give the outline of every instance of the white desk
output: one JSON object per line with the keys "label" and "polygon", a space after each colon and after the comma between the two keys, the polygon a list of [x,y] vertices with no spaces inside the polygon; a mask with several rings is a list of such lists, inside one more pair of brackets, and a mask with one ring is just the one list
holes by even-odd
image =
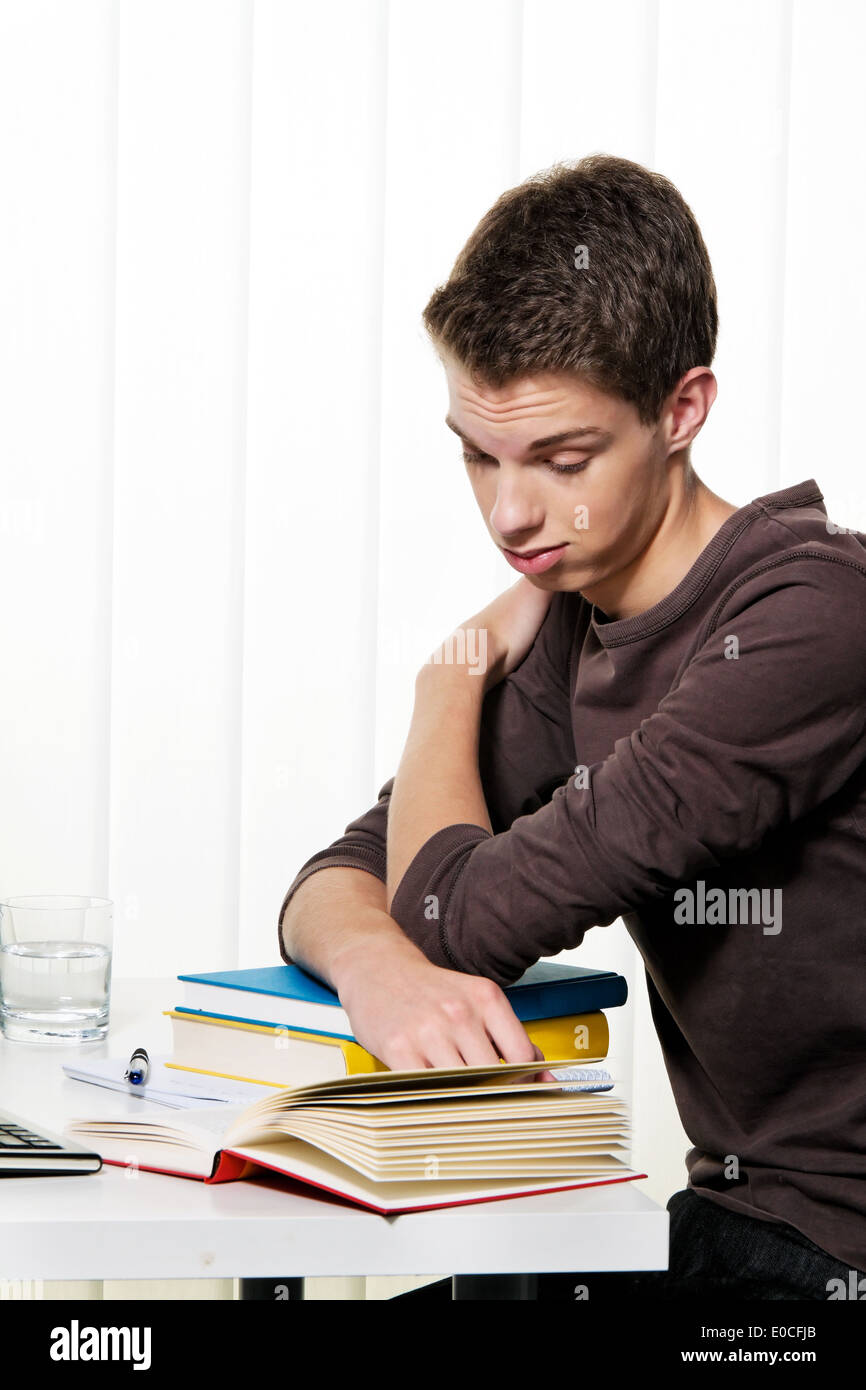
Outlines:
{"label": "white desk", "polygon": [[[627,1183],[383,1218],[276,1176],[211,1186],[192,1180],[105,1165],[97,1175],[0,1179],[0,1277],[5,1279],[80,1280],[190,1278],[262,1278],[370,1275],[465,1274],[666,1269],[669,1213]],[[72,1116],[116,1113],[117,1093],[66,1078],[60,1063],[123,1055],[142,1045],[154,1054],[171,1052],[170,1021],[160,1013],[178,1002],[177,980],[114,981],[109,1041],[70,1048],[17,1044],[0,1038],[0,1105],[57,1131]]]}

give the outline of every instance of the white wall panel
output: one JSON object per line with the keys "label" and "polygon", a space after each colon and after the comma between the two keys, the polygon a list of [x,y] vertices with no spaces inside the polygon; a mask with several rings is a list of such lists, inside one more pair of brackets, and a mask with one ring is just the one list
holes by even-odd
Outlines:
{"label": "white wall panel", "polygon": [[112,610],[111,789],[111,889],[118,906],[116,970],[120,973],[188,971],[233,961],[238,932],[239,752],[241,682],[249,155],[251,6],[239,0],[121,4],[119,60],[116,388]]}
{"label": "white wall panel", "polygon": [[238,964],[278,963],[277,918],[285,892],[301,864],[377,798],[373,767],[376,690],[382,212],[384,169],[386,6],[378,0],[300,8],[273,2],[256,5],[251,199],[248,457],[246,471],[241,864],[242,884]]}
{"label": "white wall panel", "polygon": [[696,470],[712,490],[735,506],[800,479],[782,472],[779,459],[780,367],[779,351],[785,256],[784,200],[786,183],[790,36],[788,0],[736,0],[724,7],[688,4],[686,0],[667,0],[660,6],[655,165],[677,185],[696,216],[709,251],[718,293],[720,324],[714,370],[718,380],[718,396],[691,452]]}
{"label": "white wall panel", "polygon": [[520,178],[561,160],[574,160],[599,151],[649,163],[653,153],[658,7],[654,0],[624,0],[614,5],[599,5],[590,0],[528,0],[523,9],[521,80]]}
{"label": "white wall panel", "polygon": [[836,524],[866,531],[866,473],[859,431],[863,349],[862,326],[866,319],[866,281],[863,274],[863,230],[866,225],[866,180],[863,175],[862,141],[866,125],[866,87],[863,82],[863,57],[866,46],[866,10],[862,6],[799,0],[793,7],[789,168],[785,217],[786,250],[783,313],[775,328],[782,370],[782,401],[779,448],[786,483],[814,477],[824,493],[829,518]]}
{"label": "white wall panel", "polygon": [[0,772],[0,895],[49,892],[104,895],[108,888],[107,796],[110,748],[109,721],[111,566],[111,426],[116,70],[113,6],[103,0],[87,0],[73,7],[37,0],[30,5],[0,4],[0,522],[0,590],[3,613],[0,694],[3,760]]}

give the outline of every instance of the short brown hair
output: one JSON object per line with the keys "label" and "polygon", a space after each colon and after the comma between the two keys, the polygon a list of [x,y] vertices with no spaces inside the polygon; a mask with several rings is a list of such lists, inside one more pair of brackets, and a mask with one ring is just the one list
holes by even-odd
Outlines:
{"label": "short brown hair", "polygon": [[[715,284],[708,253],[694,215],[674,185],[662,175],[629,160],[599,152],[572,163],[560,162],[504,192],[479,222],[457,258],[447,282],[435,290],[423,312],[423,323],[437,350],[445,348],[475,380],[497,389],[517,378],[551,370],[578,372],[598,388],[635,404],[642,424],[657,424],[664,401],[685,372],[695,366],[709,366],[714,356],[718,324]],[[578,247],[586,246],[587,265],[576,269]]]}

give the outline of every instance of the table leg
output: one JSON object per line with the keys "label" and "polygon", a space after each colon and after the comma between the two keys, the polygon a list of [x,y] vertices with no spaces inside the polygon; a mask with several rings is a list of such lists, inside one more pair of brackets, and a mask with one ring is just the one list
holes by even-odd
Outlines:
{"label": "table leg", "polygon": [[537,1274],[496,1274],[494,1275],[452,1275],[452,1300],[494,1300],[498,1301],[513,1300],[533,1301],[537,1299]]}
{"label": "table leg", "polygon": [[239,1299],[243,1301],[266,1301],[270,1302],[288,1300],[295,1301],[304,1299],[304,1277],[292,1277],[278,1278],[239,1278]]}

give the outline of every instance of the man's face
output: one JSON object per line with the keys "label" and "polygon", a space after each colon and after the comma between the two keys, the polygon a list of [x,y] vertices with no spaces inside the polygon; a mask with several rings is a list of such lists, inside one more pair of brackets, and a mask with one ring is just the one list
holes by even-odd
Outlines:
{"label": "man's face", "polygon": [[[594,603],[617,588],[616,576],[639,557],[662,520],[670,496],[666,415],[653,427],[642,426],[634,407],[566,373],[541,373],[496,391],[477,387],[451,356],[444,357],[450,404],[446,423],[462,436],[466,470],[489,534],[514,568],[545,590],[579,590]],[[511,552],[536,552],[551,549],[553,553],[520,562]],[[546,445],[538,442],[568,433],[568,437]]]}

